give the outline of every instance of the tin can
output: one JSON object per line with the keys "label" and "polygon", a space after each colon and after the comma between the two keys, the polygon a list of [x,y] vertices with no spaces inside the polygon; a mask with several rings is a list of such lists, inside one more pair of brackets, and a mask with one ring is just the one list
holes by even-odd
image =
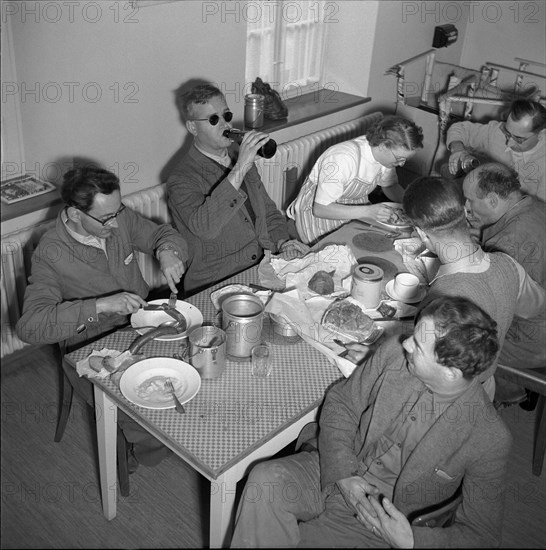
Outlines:
{"label": "tin can", "polygon": [[354,267],[353,274],[351,292],[351,296],[360,303],[367,309],[371,309],[376,307],[380,304],[382,284],[384,273],[380,267],[370,264],[359,264]]}
{"label": "tin can", "polygon": [[253,129],[261,128],[264,124],[264,106],[265,96],[258,94],[249,94],[245,95],[244,118],[245,127]]}

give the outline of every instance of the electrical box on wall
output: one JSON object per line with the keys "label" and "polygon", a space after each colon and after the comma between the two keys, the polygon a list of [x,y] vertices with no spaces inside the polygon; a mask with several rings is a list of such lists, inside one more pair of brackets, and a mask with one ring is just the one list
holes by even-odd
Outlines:
{"label": "electrical box on wall", "polygon": [[433,42],[432,46],[435,48],[446,47],[452,44],[457,41],[458,35],[458,31],[454,25],[450,24],[443,24],[445,25],[436,26],[434,30],[434,35]]}

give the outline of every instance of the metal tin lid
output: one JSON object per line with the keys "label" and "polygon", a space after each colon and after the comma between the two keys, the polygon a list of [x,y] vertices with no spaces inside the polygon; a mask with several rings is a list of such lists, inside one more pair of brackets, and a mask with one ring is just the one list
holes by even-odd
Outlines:
{"label": "metal tin lid", "polygon": [[382,280],[384,275],[384,271],[379,267],[375,265],[369,264],[360,264],[354,267],[353,275],[356,279],[368,282],[378,281]]}

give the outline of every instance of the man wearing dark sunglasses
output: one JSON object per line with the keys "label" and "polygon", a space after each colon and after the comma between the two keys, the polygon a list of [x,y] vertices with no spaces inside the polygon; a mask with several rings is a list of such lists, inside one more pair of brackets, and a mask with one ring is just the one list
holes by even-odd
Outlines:
{"label": "man wearing dark sunglasses", "polygon": [[[184,272],[188,256],[187,244],[179,233],[167,224],[159,225],[124,206],[121,200],[119,180],[115,174],[103,169],[89,166],[72,170],[65,174],[60,194],[66,206],[59,214],[56,225],[43,235],[32,257],[32,270],[25,296],[22,315],[16,326],[17,335],[24,341],[33,344],[49,344],[62,343],[67,353],[129,322],[128,316],[145,306],[149,288],[143,278],[137,262],[138,252],[155,254],[171,290],[175,292]],[[147,466],[153,466],[172,453],[162,444],[120,411],[117,419],[130,446],[129,466],[133,470],[140,462]],[[92,406],[93,402],[92,384],[85,378],[80,378],[74,369],[68,368],[65,372],[76,392]]]}
{"label": "man wearing dark sunglasses", "polygon": [[521,99],[513,102],[510,106],[506,121],[492,121],[487,124],[472,123],[468,121],[452,124],[447,133],[446,141],[447,147],[451,154],[449,158],[449,171],[451,175],[456,175],[469,157],[476,156],[489,161],[499,162],[515,170],[518,174],[522,190],[546,202],[546,107],[539,102]]}
{"label": "man wearing dark sunglasses", "polygon": [[302,255],[309,249],[300,243],[290,240],[286,220],[267,193],[254,162],[257,152],[270,138],[265,132],[251,131],[245,134],[237,152],[231,149],[232,140],[223,134],[230,127],[233,116],[221,91],[212,85],[204,84],[178,94],[177,101],[188,132],[193,136],[193,142],[189,150],[167,181],[167,193],[168,205],[176,227],[189,243],[192,259],[185,275],[184,286],[186,292],[196,292],[258,263],[266,250],[289,255]]}

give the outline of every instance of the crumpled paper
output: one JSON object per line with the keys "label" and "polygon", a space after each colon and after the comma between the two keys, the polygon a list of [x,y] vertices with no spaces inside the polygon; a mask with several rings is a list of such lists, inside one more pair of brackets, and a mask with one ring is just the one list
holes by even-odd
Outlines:
{"label": "crumpled paper", "polygon": [[[101,350],[94,350],[85,358],[76,363],[76,369],[79,376],[86,376],[90,378],[104,379],[112,374],[117,372],[131,359],[131,355],[129,351],[120,352],[119,350],[111,350],[104,348]],[[109,356],[115,359],[113,362],[113,370],[109,371],[103,367],[100,372],[97,372],[89,366],[89,358],[93,356],[105,357]]]}
{"label": "crumpled paper", "polygon": [[358,262],[349,246],[332,244],[316,252],[310,253],[301,258],[294,259],[288,261],[280,257],[272,257],[270,263],[277,277],[285,282],[286,288],[296,287],[300,293],[301,299],[306,299],[312,296],[317,297],[319,296],[308,288],[308,283],[312,276],[319,271],[333,272],[334,291],[329,297],[338,297],[347,295],[350,291],[353,266]]}

